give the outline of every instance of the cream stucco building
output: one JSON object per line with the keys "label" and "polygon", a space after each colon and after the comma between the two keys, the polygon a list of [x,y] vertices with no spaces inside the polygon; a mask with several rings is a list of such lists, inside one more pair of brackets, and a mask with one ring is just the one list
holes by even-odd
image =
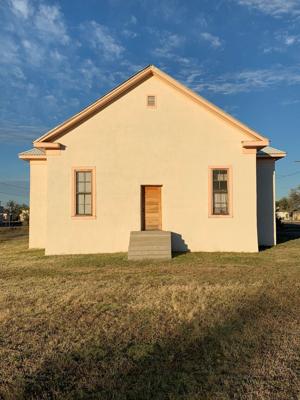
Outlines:
{"label": "cream stucco building", "polygon": [[271,246],[276,244],[274,187],[275,183],[275,161],[286,154],[270,147],[268,139],[255,132],[187,88],[154,66],[149,66],[70,119],[34,141],[34,149],[21,153],[19,157],[30,162],[30,248],[45,248],[45,254],[97,253],[127,251],[131,231],[172,231],[172,250],[257,252],[259,245]]}

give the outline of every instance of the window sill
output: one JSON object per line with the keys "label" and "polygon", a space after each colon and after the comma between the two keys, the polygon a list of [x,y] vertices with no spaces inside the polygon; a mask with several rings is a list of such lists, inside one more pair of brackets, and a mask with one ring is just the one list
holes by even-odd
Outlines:
{"label": "window sill", "polygon": [[233,215],[232,214],[224,215],[219,215],[209,214],[208,217],[211,218],[226,218],[224,219],[229,218],[233,218]]}
{"label": "window sill", "polygon": [[91,220],[96,219],[96,218],[95,214],[93,217],[93,215],[89,216],[84,216],[84,215],[82,216],[77,215],[70,217],[74,220]]}

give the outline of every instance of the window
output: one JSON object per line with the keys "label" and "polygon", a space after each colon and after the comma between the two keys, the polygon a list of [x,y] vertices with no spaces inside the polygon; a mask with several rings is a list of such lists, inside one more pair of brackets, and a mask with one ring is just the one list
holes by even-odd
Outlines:
{"label": "window", "polygon": [[229,169],[219,169],[213,169],[212,172],[212,215],[230,215],[229,204]]}
{"label": "window", "polygon": [[93,215],[93,202],[92,198],[93,184],[92,179],[93,181],[93,170],[76,170],[75,173],[75,216],[89,216]]}
{"label": "window", "polygon": [[148,95],[147,98],[147,106],[150,107],[155,107],[156,105],[156,96],[152,95]]}

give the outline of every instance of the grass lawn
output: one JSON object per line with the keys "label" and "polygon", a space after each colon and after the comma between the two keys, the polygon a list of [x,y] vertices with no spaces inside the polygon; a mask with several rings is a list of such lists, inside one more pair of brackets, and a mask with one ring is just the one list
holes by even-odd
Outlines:
{"label": "grass lawn", "polygon": [[77,256],[44,256],[41,250],[27,250],[28,239],[25,231],[4,229],[0,233],[0,399],[9,399],[201,399],[300,399],[300,239],[288,241],[258,254],[219,254],[197,253],[178,256],[169,261],[128,262],[125,254]]}

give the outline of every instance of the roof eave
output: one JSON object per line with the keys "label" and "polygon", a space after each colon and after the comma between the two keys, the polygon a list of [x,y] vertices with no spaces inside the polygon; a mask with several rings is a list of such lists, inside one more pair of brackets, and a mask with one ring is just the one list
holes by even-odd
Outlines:
{"label": "roof eave", "polygon": [[286,157],[287,153],[283,152],[281,153],[277,153],[271,154],[273,153],[262,155],[257,155],[257,158],[262,159],[271,159],[275,160],[275,161]]}
{"label": "roof eave", "polygon": [[35,148],[48,149],[60,149],[61,147],[60,143],[46,142],[33,142],[33,144]]}
{"label": "roof eave", "polygon": [[46,155],[24,155],[20,154],[19,153],[18,158],[25,161],[38,160],[47,160]]}
{"label": "roof eave", "polygon": [[253,141],[242,141],[242,144],[244,148],[249,149],[255,149],[259,150],[264,148],[265,147],[269,145],[269,140],[266,138],[262,138],[264,139]]}

